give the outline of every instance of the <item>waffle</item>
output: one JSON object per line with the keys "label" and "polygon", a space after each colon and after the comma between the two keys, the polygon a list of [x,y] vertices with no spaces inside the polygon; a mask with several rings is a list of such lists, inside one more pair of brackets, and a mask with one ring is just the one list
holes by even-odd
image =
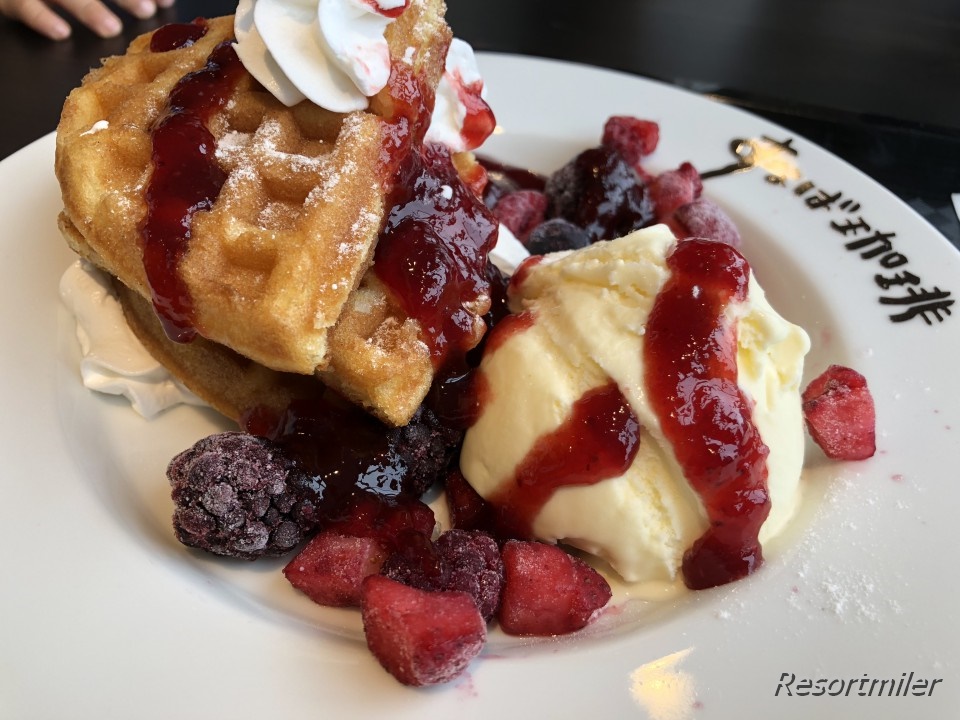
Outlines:
{"label": "waffle", "polygon": [[[189,249],[179,264],[179,274],[192,298],[192,326],[211,343],[198,345],[202,349],[221,346],[272,371],[317,376],[389,424],[404,424],[420,404],[432,381],[434,367],[417,322],[402,313],[370,269],[392,179],[381,158],[386,117],[390,116],[393,102],[386,89],[373,98],[367,111],[338,115],[306,102],[287,109],[247,74],[243,74],[225,107],[208,124],[217,142],[217,160],[228,176],[212,208],[194,214]],[[147,300],[152,297],[143,261],[140,229],[148,212],[144,192],[151,174],[151,128],[165,110],[171,89],[184,76],[203,67],[215,46],[233,36],[233,17],[210,19],[207,34],[193,45],[166,52],[150,52],[150,33],[133,40],[126,54],[104,60],[66,100],[57,134],[56,171],[65,203],[58,224],[70,247]],[[394,62],[408,62],[429,88],[437,87],[450,38],[442,0],[416,0],[387,31]],[[188,368],[176,373],[191,386]]]}
{"label": "waffle", "polygon": [[280,412],[294,400],[308,398],[322,387],[312,376],[274,371],[204,337],[189,343],[175,343],[167,337],[150,302],[118,281],[115,290],[128,325],[151,355],[182,381],[195,394],[225,416],[240,423],[247,414],[256,409]]}

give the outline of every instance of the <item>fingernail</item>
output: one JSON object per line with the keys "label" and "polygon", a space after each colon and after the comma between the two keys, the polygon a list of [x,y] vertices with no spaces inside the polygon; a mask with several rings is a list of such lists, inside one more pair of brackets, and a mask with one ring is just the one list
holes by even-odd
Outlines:
{"label": "fingernail", "polygon": [[70,25],[58,18],[58,22],[53,23],[49,28],[49,37],[55,41],[63,40],[69,37],[71,33]]}
{"label": "fingernail", "polygon": [[111,15],[103,18],[98,22],[97,31],[102,37],[113,37],[119,34],[122,30],[122,24],[119,18]]}
{"label": "fingernail", "polygon": [[131,11],[138,19],[146,19],[151,17],[155,14],[156,8],[155,4],[150,0],[141,0],[132,7]]}

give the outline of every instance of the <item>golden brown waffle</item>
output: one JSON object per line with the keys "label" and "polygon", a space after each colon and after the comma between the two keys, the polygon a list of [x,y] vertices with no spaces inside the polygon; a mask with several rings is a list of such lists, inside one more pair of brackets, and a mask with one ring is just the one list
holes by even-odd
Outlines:
{"label": "golden brown waffle", "polygon": [[153,357],[183,382],[194,393],[224,415],[238,422],[250,411],[260,407],[281,412],[293,399],[309,397],[321,387],[312,376],[273,371],[223,346],[200,337],[189,343],[175,343],[167,337],[150,303],[140,295],[118,282],[115,288],[129,326]]}
{"label": "golden brown waffle", "polygon": [[[380,158],[385,117],[392,110],[387,91],[372,99],[370,110],[343,115],[328,112],[308,102],[286,109],[245,72],[224,110],[209,125],[218,143],[217,158],[228,177],[213,208],[194,214],[190,247],[179,268],[193,301],[193,323],[201,335],[273,370],[319,376],[388,423],[403,424],[420,404],[432,381],[433,367],[416,322],[400,313],[369,269],[391,179]],[[170,91],[183,76],[204,66],[213,48],[233,35],[233,17],[210,19],[208,33],[193,45],[166,52],[150,52],[150,33],[135,40],[125,55],[107,59],[66,100],[57,135],[56,170],[65,203],[59,226],[71,247],[147,299],[152,296],[142,261],[140,229],[147,212],[144,191],[151,174],[151,128],[165,109]],[[450,35],[442,0],[415,0],[387,32],[395,63],[402,57],[433,88],[439,80]]]}

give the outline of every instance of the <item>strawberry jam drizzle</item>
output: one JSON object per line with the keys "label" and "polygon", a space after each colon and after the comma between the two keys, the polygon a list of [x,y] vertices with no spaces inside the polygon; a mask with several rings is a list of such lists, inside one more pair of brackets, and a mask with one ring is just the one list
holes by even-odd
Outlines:
{"label": "strawberry jam drizzle", "polygon": [[482,79],[469,83],[464,83],[459,72],[448,73],[448,80],[455,89],[460,103],[464,106],[465,114],[460,134],[466,148],[471,149],[479,147],[483,142],[495,129],[496,121],[493,111],[482,97],[483,85]]}
{"label": "strawberry jam drizzle", "polygon": [[399,17],[410,5],[410,0],[405,0],[404,4],[394,7],[383,7],[378,0],[362,0],[368,6],[376,13],[388,18],[395,19]]}
{"label": "strawberry jam drizzle", "polygon": [[212,115],[223,106],[244,71],[231,43],[227,41],[218,45],[210,55],[204,68],[184,76],[174,87],[168,99],[168,109],[152,130],[152,158],[154,170],[145,192],[147,215],[141,230],[144,264],[156,311],[167,334],[173,341],[186,342],[195,337],[192,299],[179,271],[181,261],[188,249],[195,212],[211,209],[227,177],[215,158],[216,140],[206,125]]}
{"label": "strawberry jam drizzle", "polygon": [[158,28],[151,37],[150,44],[150,52],[164,52],[190,46],[206,35],[208,28],[206,20],[198,18],[189,23],[173,23]]}
{"label": "strawberry jam drizzle", "polygon": [[644,348],[645,378],[650,402],[689,482],[702,499],[711,525],[684,555],[682,569],[685,584],[692,589],[703,589],[731,582],[750,574],[763,563],[758,533],[771,508],[766,483],[768,450],[751,419],[751,404],[737,385],[736,336],[722,318],[728,303],[743,301],[747,295],[749,264],[736,250],[725,244],[700,240],[681,241],[666,261],[672,273],[656,299],[647,324]]}
{"label": "strawberry jam drizzle", "polygon": [[485,339],[485,353],[492,353],[501,347],[512,337],[531,328],[535,325],[537,317],[533,310],[525,310],[514,314],[507,315],[494,326],[488,333]]}
{"label": "strawberry jam drizzle", "polygon": [[386,133],[382,158],[397,171],[388,202],[391,209],[386,218],[376,246],[374,270],[404,311],[419,322],[436,369],[466,353],[475,342],[475,313],[468,309],[489,301],[490,287],[486,273],[488,254],[497,240],[497,221],[485,205],[461,180],[447,148],[439,144],[423,143],[423,136],[429,123],[433,99],[407,70],[394,67],[389,86],[396,110]]}
{"label": "strawberry jam drizzle", "polygon": [[498,531],[506,537],[532,538],[532,526],[541,509],[557,490],[562,487],[590,485],[621,475],[630,468],[639,446],[640,424],[618,386],[612,382],[588,391],[574,403],[570,413],[560,426],[539,438],[516,468],[514,478],[489,499],[496,512]]}

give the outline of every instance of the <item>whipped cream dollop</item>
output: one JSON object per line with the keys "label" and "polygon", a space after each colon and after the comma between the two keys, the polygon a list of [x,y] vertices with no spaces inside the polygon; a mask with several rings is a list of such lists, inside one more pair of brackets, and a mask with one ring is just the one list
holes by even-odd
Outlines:
{"label": "whipped cream dollop", "polygon": [[453,38],[445,62],[445,71],[436,91],[434,111],[426,137],[427,141],[443,143],[457,152],[472,150],[479,146],[494,129],[495,121],[493,114],[486,102],[486,89],[472,47],[463,40]]}
{"label": "whipped cream dollop", "polygon": [[385,33],[387,28],[407,7],[409,0],[240,0],[235,16],[236,52],[248,71],[285,105],[292,106],[306,99],[335,113],[366,109],[369,97],[384,88],[390,76],[391,60]]}
{"label": "whipped cream dollop", "polygon": [[[348,112],[366,109],[370,98],[385,87],[390,77],[392,61],[385,35],[388,26],[407,9],[411,0],[240,0],[235,15],[236,52],[247,70],[284,105],[293,106],[306,99],[333,112]],[[427,135],[427,141],[443,143],[456,152],[475,149],[493,130],[495,119],[485,100],[486,92],[473,50],[464,40],[454,39],[447,54],[444,73],[437,89],[435,109]],[[412,63],[414,48],[409,48],[400,61]]]}
{"label": "whipped cream dollop", "polygon": [[128,326],[119,302],[112,290],[108,276],[85,261],[77,260],[61,276],[59,289],[61,298],[76,320],[76,332],[81,351],[80,371],[83,383],[88,389],[108,394],[125,396],[140,415],[150,419],[167,408],[178,404],[203,405],[207,404],[186,388],[152,357]]}

